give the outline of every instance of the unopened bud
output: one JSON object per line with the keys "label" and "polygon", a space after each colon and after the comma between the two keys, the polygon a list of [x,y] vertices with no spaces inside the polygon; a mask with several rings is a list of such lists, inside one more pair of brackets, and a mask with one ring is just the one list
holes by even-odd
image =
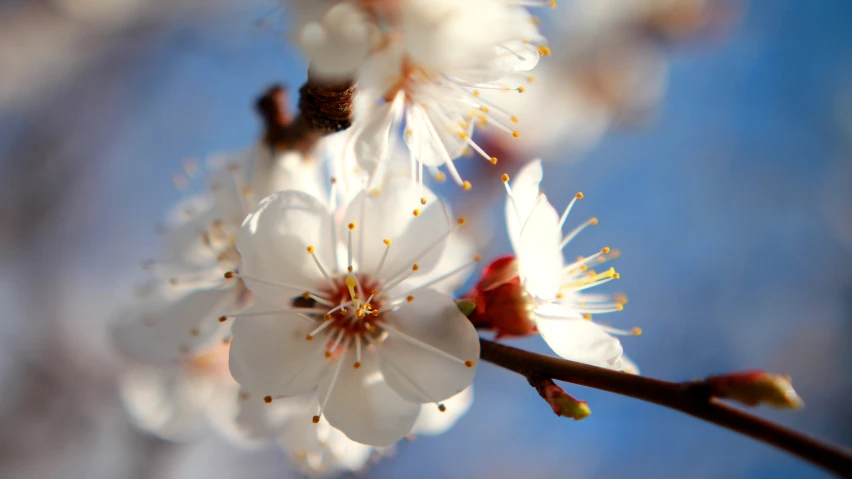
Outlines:
{"label": "unopened bud", "polygon": [[481,292],[489,291],[518,278],[519,274],[518,261],[514,256],[510,255],[496,259],[484,268],[480,281],[476,284],[476,289]]}
{"label": "unopened bud", "polygon": [[558,416],[580,420],[588,417],[591,413],[586,401],[580,401],[566,393],[563,389],[554,383],[551,379],[535,375],[529,378],[529,382],[531,386],[535,387],[539,394],[551,407],[554,413]]}
{"label": "unopened bud", "polygon": [[805,405],[792,386],[790,377],[772,374],[762,371],[747,371],[709,377],[704,381],[711,389],[711,393],[714,397],[734,400],[749,406],[756,406],[762,403],[775,408],[800,408]]}

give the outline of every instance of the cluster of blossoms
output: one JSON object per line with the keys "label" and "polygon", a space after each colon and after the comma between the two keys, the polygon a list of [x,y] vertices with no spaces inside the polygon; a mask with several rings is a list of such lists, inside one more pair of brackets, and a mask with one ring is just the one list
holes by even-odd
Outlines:
{"label": "cluster of blossoms", "polygon": [[[458,215],[425,184],[424,168],[440,181],[443,167],[458,184],[470,190],[452,162],[469,149],[496,163],[472,138],[474,126],[489,124],[517,138],[516,117],[484,99],[484,89],[523,92],[529,71],[548,50],[525,6],[545,6],[551,2],[496,0],[362,0],[339,1],[293,0],[298,41],[311,60],[311,73],[330,81],[356,78],[355,121],[347,131],[322,139],[312,155],[277,150],[264,142],[242,154],[209,162],[204,173],[190,166],[181,181],[192,191],[163,224],[164,246],[159,258],[146,263],[155,278],[153,284],[114,328],[117,347],[134,362],[122,381],[122,396],[135,423],[164,437],[183,440],[211,427],[240,446],[278,442],[305,474],[329,475],[361,470],[373,459],[387,454],[398,440],[420,434],[439,434],[450,428],[471,406],[473,378],[480,361],[479,329],[496,332],[498,338],[540,334],[558,356],[617,370],[636,372],[636,368],[623,354],[617,335],[639,333],[615,329],[592,321],[592,315],[623,310],[624,299],[584,291],[619,277],[614,269],[594,270],[617,254],[608,248],[566,263],[562,251],[583,228],[597,223],[594,217],[566,234],[562,229],[580,192],[560,215],[540,191],[541,162],[531,162],[511,180],[504,174],[506,222],[514,254],[491,261],[469,294],[453,297],[481,259],[465,231],[467,219]],[[395,139],[402,138],[409,153],[402,153]],[[566,398],[547,389],[542,397]]]}

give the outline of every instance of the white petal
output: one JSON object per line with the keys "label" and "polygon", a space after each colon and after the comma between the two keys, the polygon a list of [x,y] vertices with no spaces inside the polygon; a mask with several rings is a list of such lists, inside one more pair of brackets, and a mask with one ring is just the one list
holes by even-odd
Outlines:
{"label": "white petal", "polygon": [[[403,399],[385,382],[379,369],[376,354],[368,351],[363,355],[361,368],[355,369],[346,365],[341,370],[325,408],[324,414],[330,424],[354,441],[375,446],[387,446],[397,441],[409,433],[420,411],[420,405]],[[331,386],[331,373],[320,382],[318,397],[323,399]]]}
{"label": "white petal", "polygon": [[147,363],[169,363],[189,355],[200,353],[220,343],[229,333],[229,325],[220,323],[217,319],[224,314],[235,312],[237,308],[237,287],[201,289],[193,291],[170,303],[154,303],[139,306],[136,310],[128,310],[125,315],[115,326],[113,332],[116,348],[124,355]]}
{"label": "white petal", "polygon": [[516,242],[519,237],[522,226],[531,213],[538,200],[543,173],[540,160],[534,160],[522,168],[510,181],[512,196],[506,199],[506,219],[509,236],[514,248],[517,252]]}
{"label": "white petal", "polygon": [[422,405],[419,417],[412,430],[412,434],[433,435],[438,435],[443,433],[450,429],[470,408],[473,402],[474,395],[472,386],[465,389],[458,394],[444,401],[445,411],[441,411],[433,404],[426,404]]}
{"label": "white petal", "polygon": [[119,378],[120,395],[125,409],[136,426],[166,439],[181,441],[189,440],[202,431],[205,425],[204,418],[204,411],[215,388],[215,383],[202,376],[189,374],[178,366],[169,368],[141,367],[131,369]]}
{"label": "white petal", "polygon": [[619,341],[602,330],[592,322],[584,319],[548,319],[536,316],[536,324],[542,337],[556,354],[564,358],[593,365],[614,369],[621,369],[623,349]]}
{"label": "white petal", "polygon": [[542,194],[523,224],[515,245],[518,262],[519,274],[528,293],[538,299],[553,299],[559,291],[563,264],[563,258],[561,245],[562,235],[559,225],[561,217]]}
{"label": "white petal", "polygon": [[292,396],[306,393],[315,387],[330,362],[324,357],[324,341],[321,336],[310,341],[305,338],[317,326],[292,312],[285,312],[279,314],[236,319],[232,330],[233,338],[230,351],[230,369],[234,379],[252,394],[261,397]]}
{"label": "white petal", "polygon": [[220,387],[207,409],[207,416],[220,433],[239,446],[248,447],[260,445],[277,437],[295,414],[303,412],[310,398],[303,396],[278,399],[269,405],[259,396],[250,395],[246,398],[247,391],[242,389],[228,376]]}
{"label": "white petal", "polygon": [[[419,403],[440,402],[458,393],[471,384],[479,358],[480,345],[477,331],[448,296],[430,289],[415,291],[413,301],[405,304],[398,310],[386,314],[388,323],[401,334],[391,333],[380,348],[381,368],[387,383],[405,399]],[[417,341],[447,353],[443,355],[421,345],[417,345],[412,342]],[[474,367],[466,367],[464,361],[471,361]],[[408,336],[414,340],[407,340],[402,335]]]}
{"label": "white petal", "polygon": [[[390,180],[377,195],[369,191],[364,191],[356,197],[346,210],[344,224],[355,223],[356,228],[353,232],[353,254],[361,272],[375,272],[387,247],[383,240],[391,240],[390,250],[379,276],[384,279],[411,268],[416,261],[419,267],[417,275],[427,273],[436,265],[444,250],[444,242],[436,243],[448,230],[447,218],[442,205],[429,189],[406,179],[399,178]],[[419,255],[435,244],[423,257],[416,259]],[[426,205],[421,205],[421,198],[426,198]],[[415,209],[419,210],[418,217],[413,214]],[[363,250],[363,259],[359,256]]]}
{"label": "white petal", "polygon": [[323,203],[306,193],[291,190],[272,194],[263,200],[245,220],[237,237],[236,246],[241,255],[240,274],[268,281],[296,285],[302,288],[287,288],[265,284],[258,281],[246,280],[247,285],[251,291],[272,304],[281,305],[288,304],[292,298],[308,290],[313,291],[326,286],[327,282],[306,249],[314,245],[315,253],[326,270],[330,272],[335,266],[331,223],[332,219]]}

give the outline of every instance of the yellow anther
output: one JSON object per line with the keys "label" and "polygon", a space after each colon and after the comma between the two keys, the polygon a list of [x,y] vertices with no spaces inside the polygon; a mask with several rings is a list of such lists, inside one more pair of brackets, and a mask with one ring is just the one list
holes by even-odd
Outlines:
{"label": "yellow anther", "polygon": [[520,93],[524,93],[526,90],[524,86],[519,86],[517,89],[518,92]]}
{"label": "yellow anther", "polygon": [[511,121],[517,123],[518,121],[518,117],[513,115],[513,116],[510,117]]}
{"label": "yellow anther", "polygon": [[584,198],[584,194],[582,192],[578,192],[577,194],[576,192],[575,198],[579,199],[583,199]]}
{"label": "yellow anther", "polygon": [[638,336],[643,334],[643,330],[642,329],[638,327],[634,327],[631,331],[631,334],[635,336]]}
{"label": "yellow anther", "polygon": [[234,277],[234,273],[230,271],[224,273],[224,278],[226,279],[230,279]]}
{"label": "yellow anther", "polygon": [[434,177],[436,181],[441,182],[445,181],[446,179],[446,175],[442,172],[438,172]]}
{"label": "yellow anther", "polygon": [[590,219],[589,222],[590,225],[596,225],[600,222],[599,221],[597,217],[594,217]]}
{"label": "yellow anther", "polygon": [[615,309],[618,311],[623,311],[624,309],[624,305],[619,303],[618,302],[615,306]]}
{"label": "yellow anther", "polygon": [[309,246],[307,247],[307,251],[309,254],[313,254],[315,251],[315,250],[314,246]]}
{"label": "yellow anther", "polygon": [[312,417],[312,423],[314,424],[318,424],[320,420],[320,417],[315,415],[315,416]]}
{"label": "yellow anther", "polygon": [[413,212],[413,216],[417,217],[418,216],[419,216],[421,212],[420,209],[414,209]]}
{"label": "yellow anther", "polygon": [[626,295],[622,293],[615,293],[613,296],[614,301],[621,304],[626,304],[628,303],[628,299]]}
{"label": "yellow anther", "polygon": [[302,298],[306,299],[310,299],[311,295],[311,293],[309,292],[305,292],[302,294]]}
{"label": "yellow anther", "polygon": [[353,368],[357,370],[358,369],[361,367],[361,363],[356,361],[353,365]]}
{"label": "yellow anther", "polygon": [[462,188],[465,190],[470,190],[472,187],[471,183],[468,181],[464,181],[462,184]]}
{"label": "yellow anther", "polygon": [[480,107],[480,109],[483,113],[487,113],[489,112],[489,108],[488,107],[483,105],[483,106]]}
{"label": "yellow anther", "polygon": [[329,351],[324,352],[325,358],[330,358],[332,357],[332,353]]}
{"label": "yellow anther", "polygon": [[477,97],[479,96],[479,92],[478,90],[474,90],[472,93],[472,96]]}
{"label": "yellow anther", "polygon": [[390,246],[391,244],[391,240],[389,239],[384,239],[383,242],[386,246]]}
{"label": "yellow anther", "polygon": [[583,319],[587,320],[591,320],[591,314],[587,313],[585,313],[582,315]]}
{"label": "yellow anther", "polygon": [[460,226],[465,224],[466,222],[466,218],[464,217],[459,217],[457,220],[457,224],[460,225]]}
{"label": "yellow anther", "polygon": [[615,273],[612,274],[612,278],[615,279],[620,279],[620,273],[615,272]]}
{"label": "yellow anther", "polygon": [[467,360],[464,363],[466,367],[471,368],[472,368],[474,364],[473,361]]}
{"label": "yellow anther", "polygon": [[356,226],[357,225],[353,222],[352,222],[348,224],[348,229],[350,230],[354,230]]}
{"label": "yellow anther", "polygon": [[546,46],[543,45],[539,46],[538,51],[539,55],[544,56],[549,56],[551,53],[550,49]]}
{"label": "yellow anther", "polygon": [[557,7],[557,2],[555,0],[551,0],[549,3],[549,6],[554,8]]}
{"label": "yellow anther", "polygon": [[263,398],[264,402],[268,404],[272,402],[273,398],[270,396],[266,396]]}
{"label": "yellow anther", "polygon": [[412,302],[414,300],[414,296],[410,295],[408,297],[407,295],[406,301],[408,302]]}
{"label": "yellow anther", "polygon": [[313,338],[314,337],[310,334],[307,334],[305,338],[307,341],[311,341]]}
{"label": "yellow anther", "polygon": [[512,132],[513,139],[514,138],[519,138],[520,134],[517,130],[516,130]]}
{"label": "yellow anther", "polygon": [[586,264],[582,265],[581,265],[580,269],[583,273],[584,272],[588,270],[588,265],[584,265]]}
{"label": "yellow anther", "polygon": [[421,205],[426,205],[427,203],[427,198],[423,197],[421,197],[420,201]]}
{"label": "yellow anther", "polygon": [[415,271],[419,270],[419,268],[418,263],[417,265],[416,263],[412,265],[412,270]]}
{"label": "yellow anther", "polygon": [[507,183],[508,182],[510,178],[509,175],[504,173],[504,174],[501,175],[501,180],[505,183]]}
{"label": "yellow anther", "polygon": [[610,248],[608,247],[603,247],[601,251],[602,254],[608,254],[610,252]]}
{"label": "yellow anther", "polygon": [[530,75],[526,77],[527,82],[531,83],[536,81],[536,77],[532,75]]}
{"label": "yellow anther", "polygon": [[491,163],[496,165],[498,161],[499,160],[495,157],[491,157],[490,160]]}
{"label": "yellow anther", "polygon": [[381,189],[379,188],[374,188],[370,190],[370,194],[375,197],[380,196],[381,192]]}
{"label": "yellow anther", "polygon": [[358,309],[356,312],[356,316],[359,318],[363,318],[365,313],[364,312],[362,309]]}

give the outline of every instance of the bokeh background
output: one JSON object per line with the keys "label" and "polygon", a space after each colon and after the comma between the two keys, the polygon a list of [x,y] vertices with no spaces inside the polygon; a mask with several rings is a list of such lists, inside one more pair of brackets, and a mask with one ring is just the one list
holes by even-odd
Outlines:
{"label": "bokeh background", "polygon": [[[108,325],[140,279],[139,261],[157,251],[154,225],[180,196],[169,181],[183,159],[245,148],[256,140],[261,127],[251,108],[255,96],[273,82],[299,86],[305,78],[305,60],[285,41],[287,20],[274,1],[0,0],[0,418],[0,476],[20,478],[280,478],[294,476],[277,449],[241,452],[213,436],[190,445],[173,445],[132,429],[120,407],[114,380],[120,366],[109,346]],[[549,148],[545,188],[554,205],[564,205],[578,189],[587,195],[571,215],[577,222],[598,215],[601,225],[587,231],[566,250],[572,257],[607,245],[621,249],[619,287],[631,300],[612,324],[643,327],[643,337],[625,339],[625,349],[647,375],[676,381],[730,370],[758,368],[790,374],[807,407],[797,412],[758,411],[761,415],[840,444],[852,445],[852,353],[846,346],[852,334],[852,6],[846,0],[754,0],[737,6],[735,18],[716,31],[659,48],[670,65],[662,101],[639,122],[614,126],[596,145],[578,151],[569,145]],[[827,475],[798,459],[728,431],[663,408],[576,386],[568,392],[589,402],[594,415],[580,422],[556,418],[521,377],[485,364],[478,370],[474,408],[448,433],[403,444],[394,457],[371,468],[367,477],[481,478],[556,477],[818,478]],[[485,252],[497,255],[509,251],[498,224]],[[537,351],[547,350],[538,338],[512,342]],[[545,25],[556,30],[561,22],[545,17]],[[490,204],[497,219],[502,199]]]}

